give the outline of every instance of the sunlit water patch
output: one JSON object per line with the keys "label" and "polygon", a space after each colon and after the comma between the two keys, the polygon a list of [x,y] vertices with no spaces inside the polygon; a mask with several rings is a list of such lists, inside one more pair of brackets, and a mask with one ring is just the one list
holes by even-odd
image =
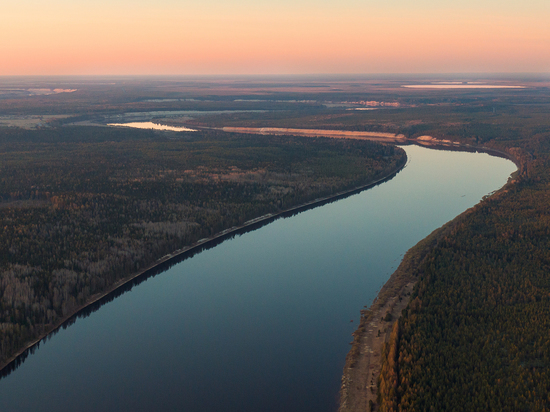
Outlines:
{"label": "sunlit water patch", "polygon": [[179,132],[184,131],[193,132],[198,130],[183,127],[179,127],[163,125],[158,124],[151,122],[131,122],[129,123],[109,123],[108,126],[127,127],[142,129],[149,129],[169,131],[174,131]]}

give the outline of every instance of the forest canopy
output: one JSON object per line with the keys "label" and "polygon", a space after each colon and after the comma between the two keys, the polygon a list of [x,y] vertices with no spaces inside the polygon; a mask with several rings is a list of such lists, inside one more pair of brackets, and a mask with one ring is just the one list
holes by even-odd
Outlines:
{"label": "forest canopy", "polygon": [[404,165],[406,158],[403,150],[370,142],[282,136],[273,137],[229,134],[218,131],[170,133],[125,128],[64,126],[39,130],[0,128],[0,365],[26,344],[50,329],[87,302],[93,296],[173,251],[267,213],[275,213],[312,200],[366,184],[389,174]]}

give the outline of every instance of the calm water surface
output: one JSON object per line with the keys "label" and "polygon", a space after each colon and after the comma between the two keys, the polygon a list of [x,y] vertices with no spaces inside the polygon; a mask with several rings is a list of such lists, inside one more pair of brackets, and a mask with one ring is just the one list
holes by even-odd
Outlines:
{"label": "calm water surface", "polygon": [[55,335],[32,355],[14,372],[0,381],[0,411],[9,411],[335,411],[345,357],[363,305],[369,305],[398,264],[405,251],[434,230],[480,200],[482,196],[502,186],[516,167],[510,161],[482,154],[437,151],[408,145],[409,165],[391,181],[348,198],[275,222],[204,252],[139,285],[94,313]]}
{"label": "calm water surface", "polygon": [[107,126],[128,127],[142,129],[151,129],[169,131],[187,131],[192,132],[197,130],[184,127],[170,126],[162,125],[151,122],[131,122],[127,123],[108,123]]}

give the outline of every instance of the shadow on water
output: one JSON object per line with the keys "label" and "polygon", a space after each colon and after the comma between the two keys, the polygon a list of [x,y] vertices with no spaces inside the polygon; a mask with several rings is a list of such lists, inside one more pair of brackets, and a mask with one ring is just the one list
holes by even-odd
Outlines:
{"label": "shadow on water", "polygon": [[8,376],[24,363],[28,356],[33,354],[44,344],[56,334],[72,325],[80,318],[86,318],[104,306],[147,280],[200,253],[213,248],[226,241],[261,228],[279,219],[289,218],[299,214],[346,198],[389,181],[405,168],[406,164],[396,171],[384,178],[373,183],[332,196],[328,198],[314,201],[288,210],[269,217],[262,218],[262,220],[239,227],[225,234],[221,234],[207,240],[199,245],[193,246],[189,249],[159,264],[128,281],[103,297],[81,309],[33,345],[25,350],[12,361],[0,370],[0,379]]}

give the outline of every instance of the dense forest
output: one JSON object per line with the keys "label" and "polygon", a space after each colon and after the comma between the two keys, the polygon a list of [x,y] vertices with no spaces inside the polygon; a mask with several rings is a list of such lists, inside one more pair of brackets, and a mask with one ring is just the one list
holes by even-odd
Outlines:
{"label": "dense forest", "polygon": [[299,204],[374,181],[403,166],[406,160],[403,150],[370,142],[303,138],[283,136],[271,137],[230,134],[214,131],[179,133],[123,128],[62,126],[38,130],[6,128],[0,130],[0,367],[27,343],[49,330],[88,301],[90,297],[105,290],[118,281],[148,266],[168,253],[264,214],[278,212]]}
{"label": "dense forest", "polygon": [[[409,304],[393,327],[383,355],[378,401],[370,409],[386,411],[550,410],[550,254],[550,96],[548,79],[524,79],[525,89],[415,90],[401,88],[404,80],[336,82],[312,81],[306,89],[298,82],[279,81],[252,85],[231,81],[213,86],[209,82],[162,80],[148,82],[114,79],[112,83],[45,84],[39,87],[79,88],[77,92],[50,96],[16,97],[0,94],[0,113],[6,117],[22,115],[57,115],[40,130],[0,128],[0,365],[27,342],[45,331],[96,293],[174,250],[251,219],[373,180],[405,162],[401,150],[369,143],[315,138],[222,134],[213,130],[196,133],[156,133],[152,131],[70,126],[75,121],[105,122],[109,117],[155,111],[164,123],[190,126],[287,127],[401,133],[412,140],[423,135],[460,142],[463,147],[493,149],[506,154],[518,164],[519,172],[505,188],[472,208],[409,251],[399,269],[403,279],[417,281]],[[177,110],[231,110],[190,118]],[[364,100],[380,103],[365,110]]]}
{"label": "dense forest", "polygon": [[[501,191],[460,216],[440,231],[437,243],[412,273],[418,280],[408,306],[395,326],[385,349],[385,359],[379,382],[379,406],[381,411],[495,410],[502,411],[550,411],[550,254],[550,106],[541,104],[499,107],[498,111],[492,109],[462,110],[461,116],[470,118],[470,122],[448,127],[446,136],[477,142],[513,153],[520,165],[520,174]],[[422,133],[442,135],[444,127],[427,127]]]}

